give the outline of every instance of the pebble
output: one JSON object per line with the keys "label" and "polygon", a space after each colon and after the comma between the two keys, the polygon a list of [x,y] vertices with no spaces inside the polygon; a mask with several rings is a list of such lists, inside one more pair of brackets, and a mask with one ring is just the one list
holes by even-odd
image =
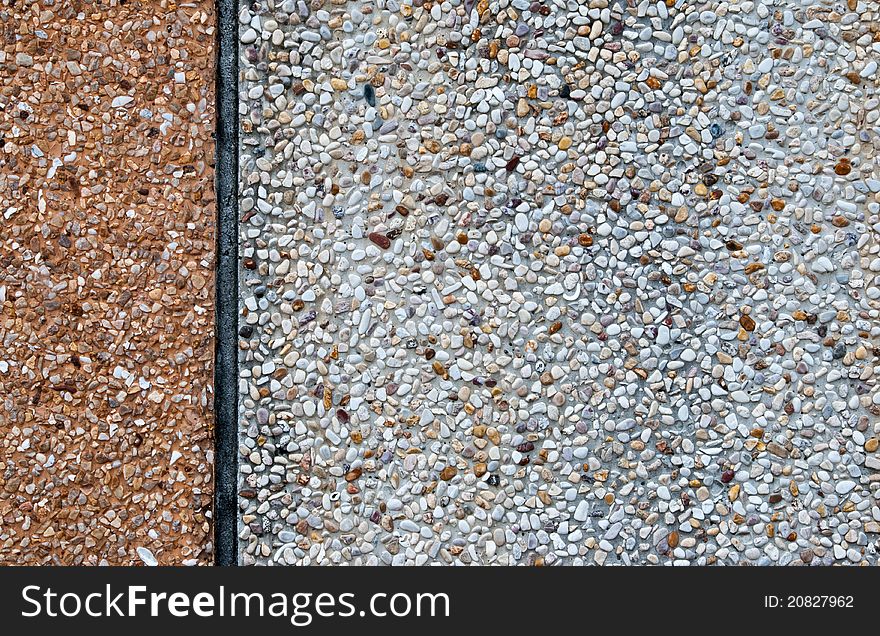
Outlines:
{"label": "pebble", "polygon": [[138,547],[136,550],[138,556],[141,560],[146,566],[158,566],[158,562],[152,552],[148,549],[144,547]]}

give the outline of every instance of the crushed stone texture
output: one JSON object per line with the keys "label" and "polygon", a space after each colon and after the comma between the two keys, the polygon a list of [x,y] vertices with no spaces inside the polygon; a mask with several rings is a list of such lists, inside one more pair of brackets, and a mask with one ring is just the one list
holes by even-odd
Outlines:
{"label": "crushed stone texture", "polygon": [[880,39],[878,4],[864,0],[583,0],[268,0],[240,6],[241,271],[240,362],[240,561],[245,564],[360,565],[877,564],[880,533],[880,396],[876,370],[880,325],[880,178],[877,80]]}
{"label": "crushed stone texture", "polygon": [[213,2],[138,1],[3,1],[0,7],[0,137],[0,514],[0,564],[202,564],[211,562],[214,203],[213,195],[214,11]]}

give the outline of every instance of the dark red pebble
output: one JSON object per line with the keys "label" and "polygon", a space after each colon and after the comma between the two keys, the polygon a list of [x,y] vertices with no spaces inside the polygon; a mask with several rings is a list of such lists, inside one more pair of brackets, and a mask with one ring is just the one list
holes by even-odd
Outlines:
{"label": "dark red pebble", "polygon": [[369,233],[368,237],[372,242],[378,246],[383,249],[387,249],[391,246],[391,241],[388,237],[384,235],[379,233],[373,232],[374,233]]}

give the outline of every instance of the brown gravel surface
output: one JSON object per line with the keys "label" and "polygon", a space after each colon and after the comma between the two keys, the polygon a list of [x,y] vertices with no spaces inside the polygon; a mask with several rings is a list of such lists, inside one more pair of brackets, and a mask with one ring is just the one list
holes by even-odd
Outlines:
{"label": "brown gravel surface", "polygon": [[146,562],[198,564],[211,562],[214,201],[213,196],[213,128],[214,2],[43,2],[2,0],[0,7],[0,136],[0,343],[0,564],[137,564]]}

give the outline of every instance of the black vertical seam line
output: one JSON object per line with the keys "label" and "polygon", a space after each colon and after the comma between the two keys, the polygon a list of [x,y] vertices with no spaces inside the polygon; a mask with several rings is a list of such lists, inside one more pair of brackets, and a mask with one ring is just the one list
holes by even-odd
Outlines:
{"label": "black vertical seam line", "polygon": [[238,133],[237,112],[238,72],[236,0],[216,0],[217,29],[216,48],[216,163],[215,174],[217,198],[215,360],[214,380],[215,384],[215,478],[214,537],[215,563],[219,566],[233,566],[238,564],[237,550],[237,459],[238,415],[237,394],[238,238]]}

